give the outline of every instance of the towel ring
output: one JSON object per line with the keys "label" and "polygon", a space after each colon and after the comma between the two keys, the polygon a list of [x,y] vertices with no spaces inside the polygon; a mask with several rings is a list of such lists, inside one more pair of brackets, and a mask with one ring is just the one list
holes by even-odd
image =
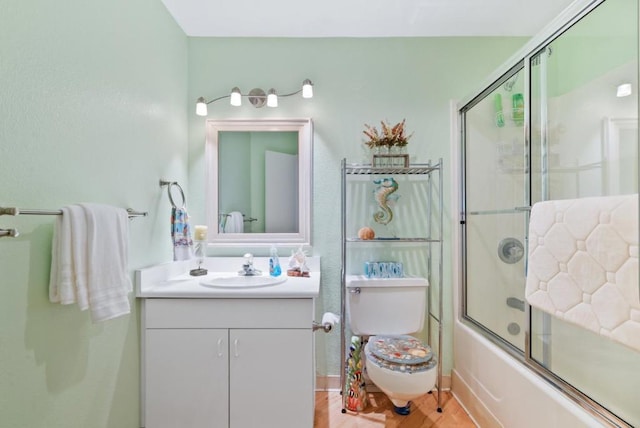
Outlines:
{"label": "towel ring", "polygon": [[185,208],[186,200],[182,187],[176,182],[173,182],[160,180],[160,187],[167,186],[167,192],[169,200],[173,208],[178,208],[173,198],[171,189],[175,185],[179,190],[182,201],[180,208]]}

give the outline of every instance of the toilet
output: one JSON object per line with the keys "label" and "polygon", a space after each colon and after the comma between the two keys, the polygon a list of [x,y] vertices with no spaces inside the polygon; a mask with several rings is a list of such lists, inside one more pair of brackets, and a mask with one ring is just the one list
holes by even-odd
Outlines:
{"label": "toilet", "polygon": [[355,335],[369,337],[364,350],[364,357],[366,372],[371,381],[391,400],[397,413],[405,415],[410,413],[410,401],[432,390],[435,386],[437,375],[437,359],[428,345],[408,334],[422,331],[426,314],[426,296],[428,281],[424,278],[415,277],[393,278],[370,278],[360,275],[347,275],[346,280],[346,311],[350,330]]}

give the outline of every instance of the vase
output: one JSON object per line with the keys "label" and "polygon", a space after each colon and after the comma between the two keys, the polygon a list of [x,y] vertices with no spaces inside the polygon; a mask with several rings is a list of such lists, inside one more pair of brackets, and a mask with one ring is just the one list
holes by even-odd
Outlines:
{"label": "vase", "polygon": [[205,257],[206,248],[207,242],[204,240],[194,240],[194,257],[196,260],[198,267],[194,269],[190,270],[190,276],[201,276],[206,275],[208,271],[202,267]]}
{"label": "vase", "polygon": [[408,167],[408,156],[406,146],[399,146],[395,145],[389,148],[389,153],[386,159],[388,167],[397,168]]}

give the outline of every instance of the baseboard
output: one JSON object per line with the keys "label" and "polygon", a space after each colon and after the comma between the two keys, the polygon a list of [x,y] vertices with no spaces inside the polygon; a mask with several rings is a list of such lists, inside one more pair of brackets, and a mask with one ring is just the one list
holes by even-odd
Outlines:
{"label": "baseboard", "polygon": [[447,375],[443,375],[442,378],[442,390],[448,391],[451,390],[452,380],[451,376]]}
{"label": "baseboard", "polygon": [[503,428],[503,426],[498,420],[480,400],[469,386],[458,374],[454,369],[450,378],[450,382],[451,392],[460,404],[470,416],[477,426],[485,428]]}
{"label": "baseboard", "polygon": [[327,376],[316,376],[316,391],[341,391],[340,380],[340,376],[336,375],[331,375]]}
{"label": "baseboard", "polygon": [[[336,375],[331,375],[327,376],[316,376],[316,391],[341,391],[340,376]],[[442,390],[451,390],[452,380],[451,376],[442,376]],[[379,392],[378,388],[365,378],[367,391],[374,392]]]}

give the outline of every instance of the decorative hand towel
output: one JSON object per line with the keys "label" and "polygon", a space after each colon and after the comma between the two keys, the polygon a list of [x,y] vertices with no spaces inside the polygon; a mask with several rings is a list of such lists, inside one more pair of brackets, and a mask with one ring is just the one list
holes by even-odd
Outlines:
{"label": "decorative hand towel", "polygon": [[621,196],[584,198],[572,200],[545,201],[534,205],[531,212],[529,231],[528,268],[525,295],[530,305],[566,321],[580,326],[640,351],[640,293],[638,279],[638,194]]}
{"label": "decorative hand towel", "polygon": [[219,233],[225,233],[225,230],[228,219],[228,215],[226,214],[219,214]]}
{"label": "decorative hand towel", "polygon": [[188,214],[185,208],[179,208],[173,207],[171,213],[171,232],[173,247],[174,261],[187,260],[192,259],[192,250],[193,244],[191,234]]}
{"label": "decorative hand towel", "polygon": [[128,254],[128,213],[123,209],[95,204],[82,204],[63,207],[61,216],[56,220],[52,245],[52,261],[49,293],[51,302],[65,304],[77,303],[81,310],[90,309],[93,322],[100,322],[130,313],[130,306],[128,296],[132,289],[127,266]]}

